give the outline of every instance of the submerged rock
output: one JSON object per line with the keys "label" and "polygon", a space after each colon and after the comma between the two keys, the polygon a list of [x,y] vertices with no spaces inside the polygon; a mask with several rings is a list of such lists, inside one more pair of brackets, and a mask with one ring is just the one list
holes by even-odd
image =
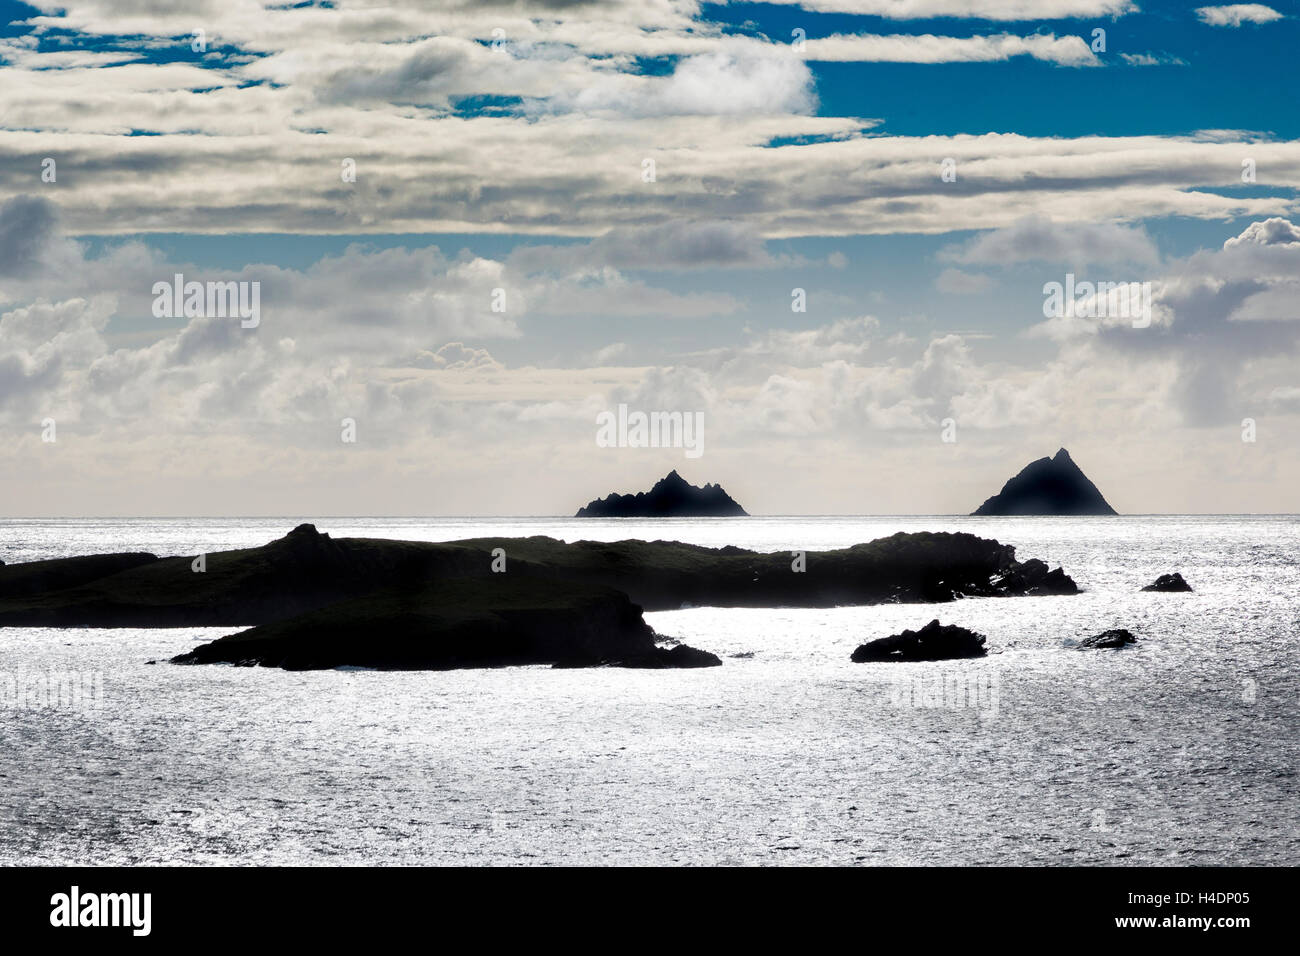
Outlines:
{"label": "submerged rock", "polygon": [[955,625],[942,626],[936,618],[919,631],[905,630],[900,634],[868,642],[855,649],[851,656],[852,662],[909,661],[927,661],[985,656],[985,636]]}
{"label": "submerged rock", "polygon": [[718,485],[708,484],[702,487],[692,486],[674,470],[653,486],[650,491],[634,494],[613,494],[593,501],[578,510],[576,517],[714,517],[747,516],[747,512]]}
{"label": "submerged rock", "polygon": [[1041,458],[1029,464],[1006,483],[998,494],[987,499],[972,515],[978,516],[1003,515],[1116,515],[1115,510],[1109,505],[1096,487],[1073,461],[1066,449],[1061,448],[1053,458]]}
{"label": "submerged rock", "polygon": [[1161,575],[1151,584],[1142,588],[1143,592],[1189,592],[1193,590],[1183,578],[1179,572]]}
{"label": "submerged rock", "polygon": [[1125,629],[1111,629],[1096,635],[1085,638],[1079,642],[1078,647],[1082,649],[1108,649],[1121,648],[1135,644],[1137,640],[1133,634]]}

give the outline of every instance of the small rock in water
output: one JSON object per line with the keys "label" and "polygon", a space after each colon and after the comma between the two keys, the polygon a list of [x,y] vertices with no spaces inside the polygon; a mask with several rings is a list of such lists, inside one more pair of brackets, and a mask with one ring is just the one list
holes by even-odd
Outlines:
{"label": "small rock in water", "polygon": [[924,661],[985,656],[985,636],[954,625],[943,626],[936,618],[919,631],[905,630],[900,634],[872,641],[859,646],[850,657],[855,663],[886,661]]}
{"label": "small rock in water", "polygon": [[1125,629],[1112,629],[1086,638],[1079,642],[1078,648],[1097,649],[1122,648],[1136,643],[1137,639],[1132,633]]}
{"label": "small rock in water", "polygon": [[1178,571],[1173,573],[1161,575],[1151,584],[1140,590],[1147,592],[1191,592],[1191,588]]}

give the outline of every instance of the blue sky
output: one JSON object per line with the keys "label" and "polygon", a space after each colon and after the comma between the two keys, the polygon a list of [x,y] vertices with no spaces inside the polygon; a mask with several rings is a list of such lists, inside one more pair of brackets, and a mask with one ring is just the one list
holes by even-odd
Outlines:
{"label": "blue sky", "polygon": [[[681,463],[671,450],[597,449],[590,437],[592,416],[617,402],[708,413],[710,453],[686,477],[732,485],[777,472],[784,480],[747,489],[752,511],[965,511],[1023,462],[1067,445],[1122,511],[1296,510],[1298,377],[1293,293],[1300,290],[1295,10],[1292,4],[1195,5],[1107,0],[847,0],[702,5],[681,0],[358,5],[76,0],[59,4],[0,4],[0,248],[0,414],[14,487],[49,489],[29,501],[34,514],[106,500],[41,447],[34,422],[63,421],[67,462],[121,454],[120,508],[170,507],[215,512],[272,512],[301,499],[270,481],[250,500],[249,474],[322,475],[305,499],[327,513],[365,512],[356,484],[397,513],[425,511],[428,486],[445,512],[554,512],[613,489],[634,490]],[[235,335],[221,318],[155,316],[149,290],[173,275],[260,283],[267,317],[255,334]],[[1067,276],[1152,284],[1151,324],[1044,314],[1044,285]],[[544,459],[549,470],[503,505],[496,469],[534,469]],[[362,418],[365,447],[337,448],[338,419]],[[935,445],[945,421],[958,423],[956,447]],[[1246,417],[1265,423],[1249,447],[1239,437]],[[509,293],[505,312],[488,308],[494,290]],[[791,311],[793,290],[804,290],[807,311]]]}
{"label": "blue sky", "polygon": [[[905,135],[1008,132],[1037,136],[1184,134],[1215,128],[1266,131],[1283,138],[1294,138],[1300,130],[1300,110],[1296,109],[1295,76],[1289,53],[1300,44],[1300,18],[1227,30],[1207,25],[1192,13],[1194,4],[1165,1],[1140,3],[1141,10],[1115,18],[1036,20],[1014,25],[1030,32],[1077,34],[1091,41],[1093,28],[1106,30],[1105,69],[1067,69],[1021,57],[1004,63],[904,64],[883,63],[814,63],[821,113],[880,117],[883,132]],[[704,7],[706,12],[744,32],[755,30],[772,37],[786,37],[799,26],[811,37],[833,33],[932,33],[965,37],[1007,32],[1008,23],[960,19],[890,20],[878,17],[810,13],[799,8],[760,4]],[[1150,55],[1170,62],[1156,67],[1127,65],[1120,57],[1124,53]]]}

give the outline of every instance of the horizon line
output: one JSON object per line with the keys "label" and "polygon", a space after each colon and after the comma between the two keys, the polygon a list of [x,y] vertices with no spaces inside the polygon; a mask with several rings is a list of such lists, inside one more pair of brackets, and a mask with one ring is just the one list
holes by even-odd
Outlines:
{"label": "horizon line", "polygon": [[[587,522],[610,521],[742,521],[754,519],[793,518],[976,518],[983,520],[1038,518],[1086,518],[1103,520],[1119,518],[1168,517],[1300,517],[1300,512],[1166,512],[1124,513],[1112,515],[976,515],[972,513],[931,513],[919,512],[863,513],[811,513],[749,514],[742,516],[702,516],[578,517],[572,513],[557,514],[319,514],[313,520],[465,519],[470,520],[531,519],[577,520]],[[158,515],[140,514],[123,515],[105,514],[38,515],[0,516],[0,521],[97,520],[297,520],[302,514],[269,513],[265,514],[162,514]]]}

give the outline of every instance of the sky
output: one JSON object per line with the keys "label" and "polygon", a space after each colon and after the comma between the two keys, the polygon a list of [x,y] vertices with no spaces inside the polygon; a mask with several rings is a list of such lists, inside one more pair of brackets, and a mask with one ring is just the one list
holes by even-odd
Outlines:
{"label": "sky", "polygon": [[[719,482],[753,514],[969,513],[1025,464],[1064,447],[1121,513],[1300,513],[1300,67],[1300,6],[1105,0],[805,0],[717,4],[670,0],[520,0],[267,3],[256,0],[0,0],[0,515],[566,515],[598,495],[643,490],[674,467],[692,483]],[[619,408],[703,416],[702,447],[632,447],[598,441],[598,416]],[[158,287],[183,282],[244,282],[259,295],[257,319],[160,307]],[[1134,282],[1133,310],[1080,293],[1067,310],[1051,306],[1050,288]]]}

